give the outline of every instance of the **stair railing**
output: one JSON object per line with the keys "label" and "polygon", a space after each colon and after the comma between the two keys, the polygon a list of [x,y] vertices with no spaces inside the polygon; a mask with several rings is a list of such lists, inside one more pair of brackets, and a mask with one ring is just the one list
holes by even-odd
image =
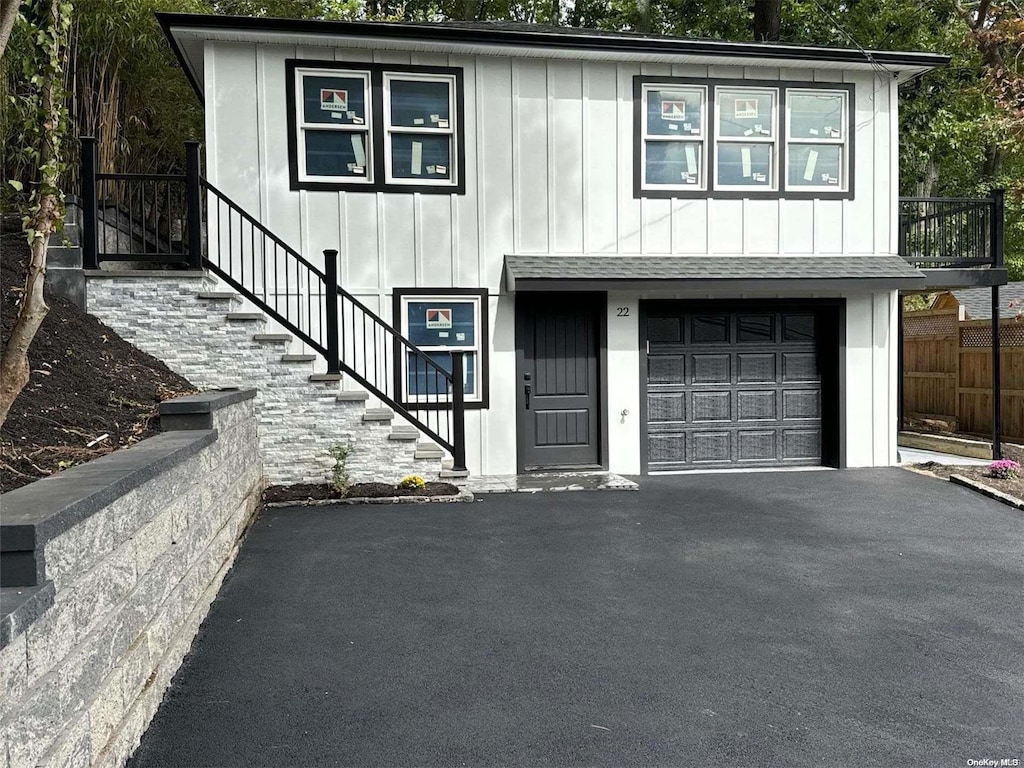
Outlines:
{"label": "stair railing", "polygon": [[[450,371],[411,342],[338,284],[337,251],[324,250],[324,268],[317,267],[200,175],[199,143],[186,143],[186,174],[131,174],[99,173],[95,138],[82,137],[83,267],[96,270],[102,261],[138,261],[209,270],[327,360],[327,374],[346,374],[452,454],[454,471],[466,470],[465,441],[464,352],[452,352]],[[121,207],[113,225],[99,209],[112,201]]]}

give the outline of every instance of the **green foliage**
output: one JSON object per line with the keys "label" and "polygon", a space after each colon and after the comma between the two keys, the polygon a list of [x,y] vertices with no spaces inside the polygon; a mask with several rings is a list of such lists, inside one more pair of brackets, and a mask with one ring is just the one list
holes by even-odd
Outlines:
{"label": "green foliage", "polygon": [[[9,205],[22,213],[24,230],[30,244],[37,238],[41,209],[47,199],[56,199],[58,207],[54,215],[60,216],[63,199],[60,183],[65,167],[64,152],[68,127],[68,118],[63,89],[67,42],[72,14],[72,4],[68,2],[24,4],[15,22],[12,38],[4,57],[4,117],[0,125],[4,132],[5,159],[18,173],[4,173],[8,183],[1,192]],[[43,226],[45,235],[51,223],[47,221]]]}
{"label": "green foliage", "polygon": [[338,444],[331,447],[328,452],[330,456],[334,461],[334,465],[332,469],[332,486],[337,492],[342,492],[351,485],[351,481],[347,465],[348,460],[352,452],[352,443]]}
{"label": "green foliage", "polygon": [[397,485],[399,488],[412,490],[425,488],[426,481],[423,477],[416,475],[410,475],[402,478]]}

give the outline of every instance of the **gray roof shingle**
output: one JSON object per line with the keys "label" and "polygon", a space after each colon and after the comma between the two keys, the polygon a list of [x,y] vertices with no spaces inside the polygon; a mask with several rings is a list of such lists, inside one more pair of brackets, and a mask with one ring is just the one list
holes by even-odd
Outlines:
{"label": "gray roof shingle", "polygon": [[[985,287],[951,291],[959,303],[964,308],[968,319],[991,319],[991,288]],[[1020,306],[1024,304],[1024,280],[1010,283],[1000,287],[1000,301],[1001,307],[1000,314],[1001,318],[1011,318],[1016,316]],[[1021,302],[1016,308],[1009,305],[1012,301]]]}
{"label": "gray roof shingle", "polygon": [[605,256],[507,255],[505,261],[507,269],[515,281],[550,280],[639,281],[685,280],[829,280],[890,279],[901,281],[923,278],[923,274],[898,256],[807,257],[769,256]]}

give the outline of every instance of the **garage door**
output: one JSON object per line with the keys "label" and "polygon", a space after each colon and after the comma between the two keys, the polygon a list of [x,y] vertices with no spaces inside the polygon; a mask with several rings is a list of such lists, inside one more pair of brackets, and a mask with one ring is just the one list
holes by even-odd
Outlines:
{"label": "garage door", "polygon": [[650,304],[647,309],[647,450],[649,471],[734,466],[820,465],[822,454],[822,387],[816,340],[820,320],[815,311],[765,307],[741,311],[733,307],[688,309],[678,304]]}

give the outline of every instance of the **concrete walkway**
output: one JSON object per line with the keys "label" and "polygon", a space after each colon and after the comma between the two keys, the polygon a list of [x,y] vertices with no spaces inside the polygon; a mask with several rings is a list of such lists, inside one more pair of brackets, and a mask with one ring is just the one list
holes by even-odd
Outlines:
{"label": "concrete walkway", "polygon": [[132,766],[766,766],[966,766],[971,758],[1024,758],[1024,622],[1020,608],[1024,584],[1024,519],[1019,512],[952,484],[896,469],[643,478],[639,493],[499,494],[471,504],[272,510],[258,520],[134,761]]}
{"label": "concrete walkway", "polygon": [[992,461],[958,455],[900,446],[898,449],[901,465],[914,464],[932,462],[945,465],[962,466],[975,466],[988,465]]}

